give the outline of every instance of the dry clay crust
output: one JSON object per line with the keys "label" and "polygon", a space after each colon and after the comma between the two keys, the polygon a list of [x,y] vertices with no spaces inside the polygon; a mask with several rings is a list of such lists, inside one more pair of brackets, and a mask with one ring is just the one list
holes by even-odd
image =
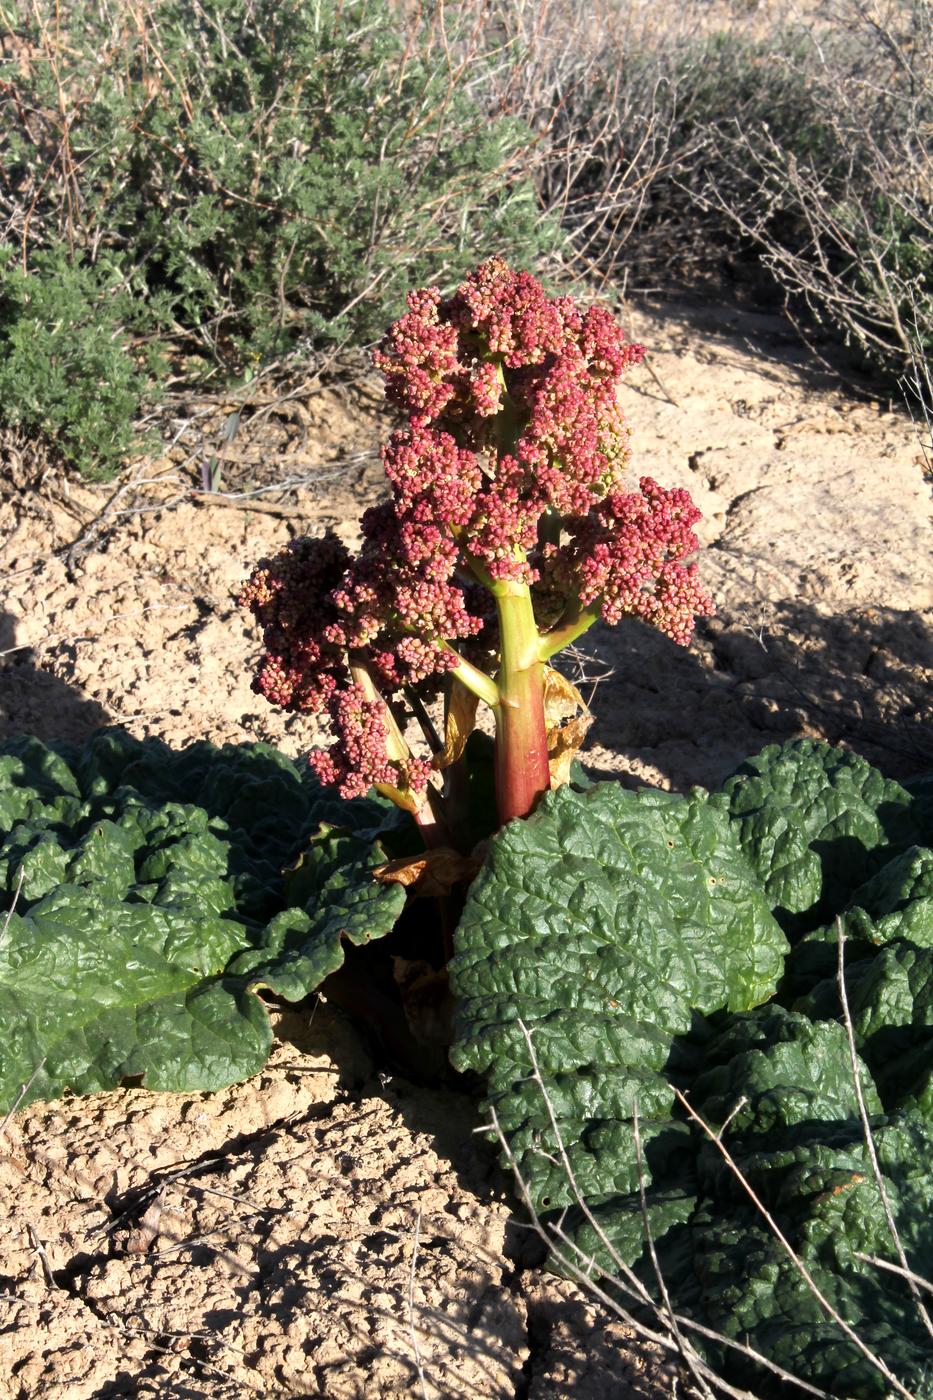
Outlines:
{"label": "dry clay crust", "polygon": [[[513,1204],[466,1097],[382,1080],[354,1033],[322,1006],[308,1027],[289,1014],[272,1062],[258,1079],[216,1095],[153,1095],[139,1089],[33,1107],[7,1127],[0,1154],[0,1398],[106,1400],[113,1396],[242,1397],[594,1397],[670,1396],[676,1383],[662,1356],[643,1351],[571,1286],[528,1270],[528,1234],[510,1223]],[[777,320],[720,310],[705,317],[669,309],[637,319],[632,332],[651,346],[650,366],[634,372],[623,394],[633,428],[636,470],[691,489],[705,513],[703,572],[720,610],[686,653],[635,625],[586,637],[584,670],[600,681],[587,759],[598,772],[668,787],[718,783],[743,756],[779,739],[805,735],[849,743],[893,777],[933,768],[930,504],[916,432],[886,406],[848,401],[820,384]],[[358,511],[380,491],[377,461],[332,475],[339,455],[374,447],[385,427],[366,406],[325,394],[309,400],[300,434],[268,439],[276,477],[322,468],[319,483],[285,499],[279,514],[195,501],[118,518],[69,574],[63,550],[105,507],[113,491],[48,480],[41,489],[0,495],[0,732],[81,739],[105,721],[170,742],[271,740],[296,757],[316,739],[312,722],[275,713],[248,688],[259,637],[231,597],[248,566],[296,533],[336,526],[351,544]],[[143,484],[116,503],[169,501],[192,483],[177,460],[142,464]]]}
{"label": "dry clay crust", "polygon": [[0,1316],[0,1395],[15,1400],[46,1395],[78,1400],[121,1395],[240,1397],[479,1397],[587,1395],[649,1395],[663,1372],[662,1359],[633,1351],[622,1328],[602,1339],[594,1357],[581,1340],[606,1329],[572,1287],[521,1272],[509,1255],[522,1248],[501,1177],[485,1144],[475,1136],[476,1110],[470,1098],[379,1079],[353,1032],[321,1005],[310,1023],[292,1013],[278,1026],[281,1040],[266,1070],[250,1083],[213,1095],[163,1095],[133,1089],[31,1110],[8,1128],[0,1168],[0,1191],[10,1205],[0,1228],[4,1294]]}

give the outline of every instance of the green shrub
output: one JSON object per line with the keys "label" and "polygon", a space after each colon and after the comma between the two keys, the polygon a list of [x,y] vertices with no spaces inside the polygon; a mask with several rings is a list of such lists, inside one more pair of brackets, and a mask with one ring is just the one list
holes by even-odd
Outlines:
{"label": "green shrub", "polygon": [[854,350],[860,367],[898,381],[917,358],[933,355],[933,115],[933,11],[928,0],[896,4],[875,18],[856,3],[841,5],[825,31],[774,33],[759,48],[756,79],[761,99],[777,89],[794,98],[771,109],[768,100],[738,106],[730,118],[728,105],[739,86],[725,82],[715,125],[715,155],[697,192],[705,211],[719,214],[727,240],[748,243],[782,290],[792,313],[807,327],[822,326]]}
{"label": "green shrub", "polygon": [[[803,43],[793,30],[759,39],[727,31],[692,37],[673,46],[663,61],[663,81],[658,82],[657,57],[642,53],[635,59],[654,79],[653,106],[644,116],[663,125],[665,137],[662,165],[640,215],[638,236],[660,259],[670,252],[672,215],[677,219],[678,264],[706,273],[742,252],[731,215],[722,208],[724,199],[741,207],[750,190],[757,188],[762,172],[757,151],[750,149],[743,164],[734,163],[733,140],[736,130],[753,131],[765,126],[792,159],[812,158],[831,177],[840,163],[832,132],[808,102],[808,76]],[[769,216],[780,221],[783,210],[769,209]],[[774,62],[776,49],[789,61]]]}
{"label": "green shrub", "polygon": [[[40,421],[59,422],[58,437],[83,470],[89,458],[71,444],[126,440],[133,369],[116,353],[128,314],[110,284],[118,273],[144,303],[147,326],[174,342],[176,367],[184,382],[220,382],[292,351],[368,343],[400,307],[406,287],[429,281],[453,284],[476,259],[476,247],[495,249],[526,262],[556,243],[554,227],[541,216],[533,186],[522,173],[533,134],[512,117],[492,117],[470,97],[470,84],[486,60],[481,52],[460,63],[424,25],[409,32],[387,0],[261,0],[247,7],[238,0],[159,0],[134,14],[117,4],[65,8],[59,29],[47,4],[18,33],[21,54],[0,69],[22,119],[0,134],[0,162],[29,271],[51,289],[61,266],[61,298],[74,307],[83,355],[98,335],[93,354],[113,368],[117,387],[98,408],[109,427],[76,427],[68,396],[46,401],[38,372],[28,393]],[[93,268],[108,267],[95,293]],[[79,418],[90,414],[80,393]]]}
{"label": "green shrub", "polygon": [[153,390],[149,371],[156,367],[157,344],[147,348],[144,359],[132,349],[130,328],[140,320],[140,308],[111,265],[71,261],[62,246],[38,253],[26,273],[12,249],[0,250],[0,402],[7,422],[41,433],[59,449],[64,458],[89,477],[110,475],[134,445],[132,421]]}

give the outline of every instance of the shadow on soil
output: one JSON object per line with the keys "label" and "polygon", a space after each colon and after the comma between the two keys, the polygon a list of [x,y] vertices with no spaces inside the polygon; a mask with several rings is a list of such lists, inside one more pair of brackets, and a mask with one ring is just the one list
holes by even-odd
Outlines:
{"label": "shadow on soil", "polygon": [[[472,1192],[488,1193],[500,1199],[512,1191],[511,1179],[498,1164],[498,1147],[481,1131],[480,1099],[482,1087],[449,1069],[434,1082],[413,1082],[395,1068],[364,1027],[334,1006],[317,1006],[310,998],[308,1004],[280,1008],[275,1025],[276,1039],[294,1047],[301,1056],[326,1054],[333,1059],[339,1074],[339,1082],[348,1097],[364,1106],[366,1098],[377,1098],[388,1105],[412,1134],[426,1134],[438,1156],[449,1163],[461,1185]],[[521,1232],[516,1232],[513,1256],[537,1262],[543,1257],[541,1249]]]}
{"label": "shadow on soil", "polygon": [[[727,287],[705,287],[671,300],[633,299],[632,306],[656,329],[657,342],[663,345],[670,339],[672,327],[676,341],[683,342],[683,326],[696,333],[696,341],[711,358],[726,359],[731,351],[753,356],[757,368],[768,376],[771,365],[781,382],[790,366],[805,389],[843,391],[860,400],[898,398],[890,385],[878,380],[827,328],[814,325],[804,326],[805,315],[797,327],[783,312],[781,294],[768,294],[758,278],[750,279],[746,277]],[[659,384],[626,385],[635,392],[665,398]],[[646,338],[650,354],[652,336]]]}
{"label": "shadow on soil", "polygon": [[569,668],[597,717],[588,737],[588,747],[600,745],[622,756],[613,772],[582,760],[594,777],[615,777],[631,785],[641,785],[640,766],[659,771],[672,787],[718,786],[744,758],[773,743],[803,736],[843,744],[862,755],[889,776],[901,779],[933,771],[933,628],[924,614],[882,608],[824,616],[806,603],[772,605],[753,621],[721,615],[699,624],[694,645],[685,651],[640,623],[629,622],[614,630],[595,629],[581,671],[596,681],[595,690]]}
{"label": "shadow on soil", "polygon": [[81,695],[65,678],[73,663],[79,639],[71,639],[46,653],[41,664],[33,647],[19,643],[17,639],[17,619],[8,612],[0,611],[0,740],[15,735],[28,734],[43,740],[64,739],[79,741],[90,736],[95,730],[111,722],[111,718],[100,704]]}

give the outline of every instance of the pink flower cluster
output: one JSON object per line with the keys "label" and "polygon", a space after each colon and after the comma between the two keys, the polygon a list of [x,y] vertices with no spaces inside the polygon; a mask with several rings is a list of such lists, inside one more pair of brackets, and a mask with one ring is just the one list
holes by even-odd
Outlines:
{"label": "pink flower cluster", "polygon": [[329,711],[338,742],[328,750],[311,750],[310,762],[321,782],[339,787],[340,795],[348,799],[365,795],[371,787],[381,784],[421,791],[426,787],[431,768],[427,761],[410,758],[403,764],[387,757],[387,731],[384,705],[380,699],[370,700],[360,685],[351,684],[335,693]]}
{"label": "pink flower cluster", "polygon": [[615,397],[619,378],[644,355],[642,347],[627,343],[608,311],[596,306],[582,314],[570,298],[550,298],[534,278],[495,258],[483,264],[448,301],[433,290],[410,295],[408,312],[392,327],[374,361],[385,375],[388,397],[406,413],[408,426],[393,436],[384,454],[400,513],[410,515],[414,507],[454,533],[459,548],[480,578],[534,580],[535,570],[527,556],[536,548],[543,515],[581,516],[610,491],[620,489],[629,457],[628,431]]}
{"label": "pink flower cluster", "polygon": [[665,490],[646,477],[635,490],[627,481],[630,436],[616,398],[620,377],[643,357],[643,348],[628,342],[608,311],[596,306],[582,313],[569,297],[550,298],[534,278],[494,258],[481,265],[449,299],[432,289],[416,291],[373,359],[385,378],[387,396],[407,419],[382,450],[391,498],[362,516],[362,548],[354,560],[336,539],[302,540],[257,567],[240,598],[263,625],[265,650],[254,686],[276,705],[329,714],[338,743],[312,760],[319,776],[350,797],[379,782],[419,792],[427,781],[427,764],[388,757],[389,712],[357,683],[360,666],[386,700],[413,688],[423,697],[437,690],[465,648],[495,650],[496,635],[488,590],[504,579],[534,585],[541,627],[559,624],[563,612],[590,607],[611,623],[628,614],[647,620],[681,643],[689,642],[695,617],[712,609],[687,558],[698,546],[692,527],[699,515],[686,492]]}
{"label": "pink flower cluster", "polygon": [[613,492],[596,504],[585,518],[573,522],[566,545],[544,547],[541,569],[547,580],[548,610],[552,616],[574,595],[585,609],[598,603],[602,620],[614,625],[625,616],[639,617],[685,647],[691,641],[695,616],[710,614],[713,604],[700,585],[696,562],[682,562],[698,549],[698,539],[691,528],[701,517],[688,492],[680,488],[665,489],[649,477],[642,477],[637,492]]}
{"label": "pink flower cluster", "polygon": [[[242,588],[238,602],[253,613],[263,628],[264,651],[252,687],[275,705],[290,711],[328,714],[336,741],[332,749],[312,751],[311,762],[321,780],[336,785],[345,798],[361,796],[377,783],[423,792],[430,772],[430,763],[413,758],[392,761],[388,758],[386,713],[382,699],[370,699],[352,676],[349,659],[365,644],[357,635],[366,633],[366,618],[348,616],[345,588],[353,569],[350,553],[334,535],[296,540],[273,558],[262,560]],[[432,668],[421,659],[422,639],[412,636],[401,639],[409,644],[407,668],[403,656],[373,652],[368,657],[368,669],[391,695],[420,669],[426,673]]]}
{"label": "pink flower cluster", "polygon": [[290,711],[322,712],[342,683],[346,672],[345,650],[337,638],[325,635],[338,616],[330,595],[342,580],[350,563],[350,552],[333,534],[317,539],[303,538],[294,541],[273,558],[261,560],[241,590],[238,603],[252,612],[263,629],[264,652],[252,688],[275,705]]}

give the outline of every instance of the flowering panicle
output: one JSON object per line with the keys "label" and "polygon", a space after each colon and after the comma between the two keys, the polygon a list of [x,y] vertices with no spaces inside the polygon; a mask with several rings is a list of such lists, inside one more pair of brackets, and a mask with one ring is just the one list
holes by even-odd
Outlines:
{"label": "flowering panicle", "polygon": [[542,568],[548,579],[548,614],[557,617],[566,608],[578,605],[584,609],[598,605],[601,619],[613,625],[629,614],[651,624],[683,646],[690,643],[695,615],[707,614],[712,606],[699,581],[696,564],[682,562],[699,547],[692,527],[701,516],[686,490],[664,488],[647,476],[642,478],[637,492],[610,493],[581,519],[567,522],[568,543],[548,548]]}
{"label": "flowering panicle", "polygon": [[352,683],[335,693],[328,709],[337,742],[328,750],[312,750],[309,758],[320,781],[338,786],[342,796],[348,799],[365,795],[371,787],[382,787],[420,792],[426,787],[430,766],[429,762],[408,756],[393,761],[388,754],[389,734],[384,703],[378,699],[369,699],[361,685]]}
{"label": "flowering panicle", "polygon": [[[664,489],[646,476],[636,486],[628,480],[630,435],[616,397],[620,378],[645,352],[627,340],[609,312],[598,305],[583,312],[567,297],[550,297],[534,278],[493,257],[478,268],[450,298],[431,288],[410,293],[407,310],[391,328],[373,359],[385,378],[387,396],[407,419],[382,450],[391,498],[362,516],[362,546],[355,559],[332,537],[300,541],[255,570],[240,599],[263,624],[266,650],[254,685],[269,699],[288,708],[328,713],[339,743],[312,758],[317,774],[349,797],[374,784],[416,794],[426,788],[428,765],[412,757],[386,702],[411,701],[415,709],[443,687],[450,672],[496,709],[499,750],[509,749],[507,713],[539,704],[535,666],[598,617],[612,623],[629,614],[649,621],[680,643],[689,642],[695,616],[712,610],[689,557],[696,549],[696,509],[685,491]],[[541,723],[535,740],[525,736],[541,784]],[[473,662],[493,654],[497,674],[483,674]]]}
{"label": "flowering panicle", "polygon": [[334,535],[328,535],[321,539],[301,539],[294,541],[273,559],[262,559],[240,592],[239,603],[252,611],[262,627],[265,648],[252,688],[274,704],[290,711],[321,712],[340,683],[345,669],[344,651],[340,641],[326,636],[338,613],[331,597],[350,563],[349,551]]}
{"label": "flowering panicle", "polygon": [[[535,545],[542,514],[582,515],[611,491],[621,489],[629,458],[628,430],[615,398],[619,377],[643,356],[642,347],[627,343],[608,311],[596,306],[583,315],[569,298],[550,298],[528,273],[511,271],[499,258],[483,264],[447,302],[436,293],[412,293],[407,314],[392,328],[374,359],[386,378],[388,396],[408,414],[410,427],[395,435],[386,450],[386,463],[400,512],[412,511],[414,496],[438,518],[456,526],[461,550],[492,579],[535,580],[535,564],[527,558]],[[459,490],[452,485],[449,467],[455,453]]]}

